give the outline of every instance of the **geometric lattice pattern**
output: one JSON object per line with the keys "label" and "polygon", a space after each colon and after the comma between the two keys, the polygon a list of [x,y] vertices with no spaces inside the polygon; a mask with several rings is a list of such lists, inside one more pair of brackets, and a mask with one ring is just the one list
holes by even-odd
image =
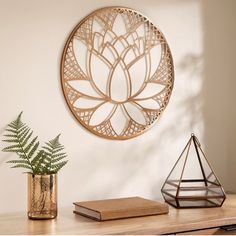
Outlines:
{"label": "geometric lattice pattern", "polygon": [[[148,19],[132,9],[120,7],[107,7],[95,11],[82,20],[75,28],[69,37],[64,49],[61,65],[61,79],[64,95],[68,105],[73,114],[80,123],[89,131],[104,138],[120,140],[132,138],[141,134],[147,130],[160,116],[168,104],[174,84],[174,73],[173,62],[170,50],[165,38],[161,31],[151,23]],[[99,117],[103,113],[103,118]]]}
{"label": "geometric lattice pattern", "polygon": [[180,156],[178,160],[171,171],[164,184],[161,191],[166,202],[173,206],[177,208],[187,208],[212,207],[217,207],[222,206],[226,196],[222,187],[218,179],[212,169],[203,151],[202,151],[200,143],[194,134],[192,134],[188,142]]}

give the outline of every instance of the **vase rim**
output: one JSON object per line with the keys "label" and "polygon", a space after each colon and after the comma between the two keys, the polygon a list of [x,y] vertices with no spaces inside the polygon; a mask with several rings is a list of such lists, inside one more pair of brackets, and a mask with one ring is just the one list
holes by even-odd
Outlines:
{"label": "vase rim", "polygon": [[58,174],[57,173],[47,174],[35,174],[28,172],[27,173],[28,175],[37,176],[52,176],[50,175],[54,176]]}

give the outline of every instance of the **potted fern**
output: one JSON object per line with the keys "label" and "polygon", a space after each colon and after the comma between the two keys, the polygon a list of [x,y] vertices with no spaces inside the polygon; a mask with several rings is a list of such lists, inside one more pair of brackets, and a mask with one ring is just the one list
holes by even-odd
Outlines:
{"label": "potted fern", "polygon": [[9,124],[6,129],[5,138],[3,141],[9,144],[1,151],[8,152],[12,152],[18,154],[18,159],[8,161],[8,163],[12,164],[12,168],[23,168],[27,170],[28,178],[28,217],[31,219],[51,219],[56,218],[57,214],[57,172],[68,162],[65,159],[67,155],[64,151],[64,146],[60,144],[59,139],[60,135],[58,135],[53,139],[46,143],[40,149],[39,145],[39,141],[37,141],[37,137],[33,137],[33,131],[21,120],[22,112],[21,112],[16,119]]}

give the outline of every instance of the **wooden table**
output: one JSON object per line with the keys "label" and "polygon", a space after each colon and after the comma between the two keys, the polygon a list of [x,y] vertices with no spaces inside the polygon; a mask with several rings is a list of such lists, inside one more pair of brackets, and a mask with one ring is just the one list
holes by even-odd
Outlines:
{"label": "wooden table", "polygon": [[[72,213],[73,207],[65,209],[61,209],[57,219],[53,220],[36,221],[28,220],[25,213],[5,214],[0,216],[0,234],[78,234],[146,234],[168,234],[184,232],[188,231],[215,228],[226,225],[236,224],[236,195],[228,195],[223,207],[219,208],[186,209],[177,210],[171,207],[169,214],[156,216],[151,216],[109,221],[103,222],[98,222]],[[208,231],[196,231],[202,233],[205,232],[216,232],[216,230],[212,230]]]}

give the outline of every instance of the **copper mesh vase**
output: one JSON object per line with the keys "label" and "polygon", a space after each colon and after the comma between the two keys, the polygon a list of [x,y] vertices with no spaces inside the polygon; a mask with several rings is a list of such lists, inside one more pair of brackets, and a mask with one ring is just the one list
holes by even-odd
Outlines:
{"label": "copper mesh vase", "polygon": [[57,176],[56,174],[44,175],[38,175],[28,174],[28,218],[37,220],[38,219],[53,219],[57,217]]}
{"label": "copper mesh vase", "polygon": [[173,206],[177,208],[194,208],[217,207],[221,207],[226,197],[224,190],[208,161],[201,147],[201,145],[196,136],[192,134],[188,142],[174,166],[166,180],[161,190],[164,198],[166,202]]}

